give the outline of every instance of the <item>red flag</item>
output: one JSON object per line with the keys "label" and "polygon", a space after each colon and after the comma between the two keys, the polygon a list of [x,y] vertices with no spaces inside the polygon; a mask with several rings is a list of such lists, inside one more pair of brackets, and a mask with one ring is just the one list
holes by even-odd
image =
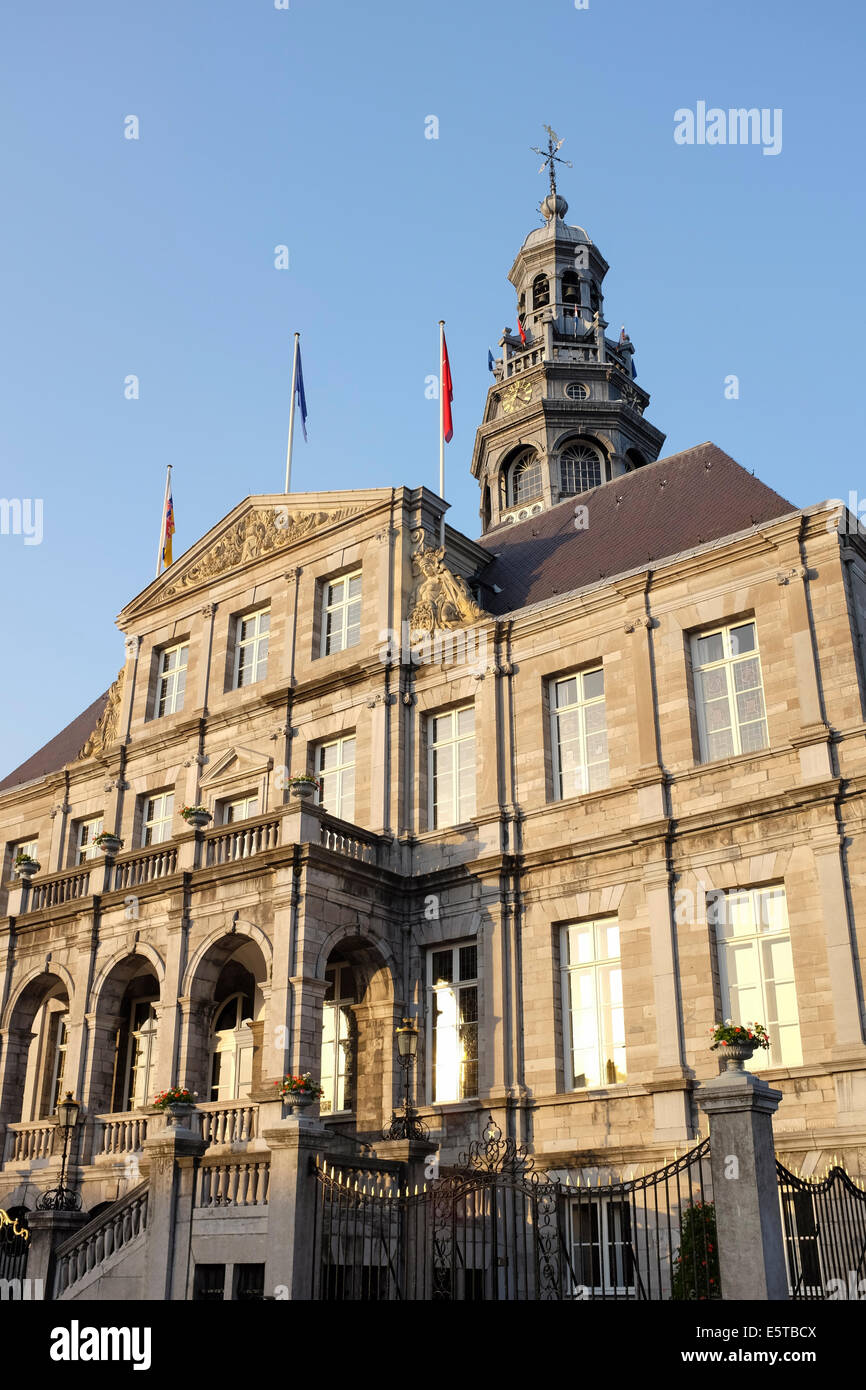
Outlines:
{"label": "red flag", "polygon": [[519,310],[517,316],[517,322],[519,334],[522,343],[525,344],[527,340],[522,321],[522,316]]}
{"label": "red flag", "polygon": [[451,441],[453,434],[451,403],[453,399],[453,389],[447,347],[443,329],[442,338],[442,354],[440,380],[440,388],[442,395],[442,416],[443,436],[446,443]]}

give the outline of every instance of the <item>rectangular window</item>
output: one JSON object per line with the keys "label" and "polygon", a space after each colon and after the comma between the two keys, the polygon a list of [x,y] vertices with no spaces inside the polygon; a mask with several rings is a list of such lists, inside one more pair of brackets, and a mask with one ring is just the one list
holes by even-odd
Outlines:
{"label": "rectangular window", "polygon": [[255,793],[222,803],[222,823],[226,825],[258,815],[260,808],[259,796]]}
{"label": "rectangular window", "polygon": [[603,669],[597,668],[552,682],[551,699],[552,743],[554,763],[554,784],[557,800],[608,787],[609,783],[609,767]]}
{"label": "rectangular window", "polygon": [[103,829],[103,815],[77,823],[76,863],[80,865],[89,860],[99,857],[101,850],[94,842],[96,836],[100,834]]}
{"label": "rectangular window", "polygon": [[223,1301],[226,1270],[225,1264],[196,1264],[194,1271],[193,1301]]}
{"label": "rectangular window", "polygon": [[634,1289],[634,1265],[630,1207],[628,1202],[598,1197],[571,1202],[571,1269],[575,1282],[575,1292],[582,1286],[597,1294],[626,1294]]}
{"label": "rectangular window", "polygon": [[162,717],[183,710],[188,661],[188,644],[184,643],[164,649],[160,654],[156,706],[156,717]]}
{"label": "rectangular window", "polygon": [[127,1054],[125,1095],[123,1108],[131,1110],[141,1108],[152,1101],[152,1079],[156,1061],[156,1055],[158,1024],[154,1006],[156,999],[139,999],[131,1002],[129,1018],[129,1040]]}
{"label": "rectangular window", "polygon": [[242,688],[266,678],[267,674],[270,618],[270,608],[265,608],[245,615],[237,619],[237,627],[234,688]]}
{"label": "rectangular window", "polygon": [[475,746],[474,707],[469,706],[431,717],[429,723],[428,773],[431,828],[450,826],[468,821],[475,813]]}
{"label": "rectangular window", "polygon": [[566,1042],[566,1086],[571,1089],[612,1085],[626,1080],[626,1061],[619,926],[613,918],[563,926],[561,936],[563,1004]]}
{"label": "rectangular window", "polygon": [[49,1117],[55,1114],[63,1089],[67,1047],[67,1014],[63,1012],[55,1012],[50,1015],[47,1042],[46,1055],[50,1071],[47,1101],[44,1117]]}
{"label": "rectangular window", "polygon": [[707,762],[757,751],[769,746],[762,680],[761,664],[755,623],[751,621],[692,636],[692,655],[699,734],[701,762]]}
{"label": "rectangular window", "polygon": [[761,1022],[772,1040],[770,1051],[758,1050],[749,1065],[751,1071],[773,1066],[797,1066],[802,1064],[802,1051],[790,935],[784,886],[717,892],[708,896],[708,920],[715,933],[719,958],[722,1019],[731,1018],[735,1024]]}
{"label": "rectangular window", "polygon": [[353,734],[319,746],[316,752],[316,774],[322,784],[318,802],[336,816],[348,821],[353,821],[355,812],[355,762],[356,742]]}
{"label": "rectangular window", "polygon": [[172,825],[174,810],[174,792],[163,792],[153,796],[145,798],[143,807],[142,836],[141,842],[143,847],[164,842],[172,838]]}
{"label": "rectangular window", "polygon": [[477,946],[472,942],[437,948],[428,953],[428,1003],[430,1024],[428,1034],[432,1039],[432,1101],[436,1103],[460,1100],[478,1095],[478,971]]}
{"label": "rectangular window", "polygon": [[233,1271],[233,1299],[237,1301],[258,1300],[264,1300],[264,1282],[265,1266],[262,1262],[257,1264],[235,1264]]}
{"label": "rectangular window", "polygon": [[323,596],[322,629],[322,655],[328,655],[359,644],[360,638],[362,573],[358,571],[334,580],[325,585]]}
{"label": "rectangular window", "polygon": [[15,869],[15,860],[19,853],[38,861],[38,842],[36,838],[10,843],[8,849],[8,876],[14,877]]}
{"label": "rectangular window", "polygon": [[331,962],[325,972],[327,987],[323,1005],[323,1025],[321,1067],[321,1082],[324,1092],[320,1102],[320,1113],[335,1113],[351,1110],[353,1101],[351,1082],[353,1067],[352,1049],[355,1030],[353,1006],[357,998],[353,970],[347,962]]}

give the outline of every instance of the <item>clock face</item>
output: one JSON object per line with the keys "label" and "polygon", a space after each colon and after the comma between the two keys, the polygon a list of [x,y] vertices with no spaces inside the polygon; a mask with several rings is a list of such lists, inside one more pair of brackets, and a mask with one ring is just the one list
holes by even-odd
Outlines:
{"label": "clock face", "polygon": [[531,382],[513,382],[501,394],[503,413],[510,413],[519,405],[528,403],[532,398],[533,390]]}

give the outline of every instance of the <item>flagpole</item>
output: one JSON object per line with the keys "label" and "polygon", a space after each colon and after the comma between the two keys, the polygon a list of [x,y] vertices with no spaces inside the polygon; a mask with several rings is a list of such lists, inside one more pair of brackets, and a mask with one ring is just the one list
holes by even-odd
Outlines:
{"label": "flagpole", "polygon": [[159,577],[165,538],[166,512],[170,490],[170,476],[172,465],[167,465],[166,483],[161,523],[160,536],[158,548],[155,578]]}
{"label": "flagpole", "polygon": [[285,492],[289,494],[290,488],[292,452],[297,380],[297,371],[299,351],[299,332],[294,333],[294,343],[291,395],[290,414],[285,481]]}
{"label": "flagpole", "polygon": [[[439,351],[440,361],[439,384],[439,495],[444,501],[445,491],[444,477],[445,471],[444,409],[445,403],[444,358],[444,320],[439,320]],[[440,545],[444,544],[445,521],[443,512],[440,525]]]}

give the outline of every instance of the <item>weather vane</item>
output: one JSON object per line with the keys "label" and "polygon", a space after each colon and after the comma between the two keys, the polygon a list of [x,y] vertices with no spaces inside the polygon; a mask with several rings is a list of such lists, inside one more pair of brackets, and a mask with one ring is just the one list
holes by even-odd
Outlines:
{"label": "weather vane", "polygon": [[543,157],[543,162],[538,172],[543,172],[546,166],[549,171],[551,197],[556,197],[556,187],[555,164],[560,163],[569,168],[573,167],[572,162],[560,158],[557,153],[563,142],[552,129],[549,125],[544,125],[545,129],[548,133],[548,146],[547,151],[537,147],[531,147],[534,152]]}

